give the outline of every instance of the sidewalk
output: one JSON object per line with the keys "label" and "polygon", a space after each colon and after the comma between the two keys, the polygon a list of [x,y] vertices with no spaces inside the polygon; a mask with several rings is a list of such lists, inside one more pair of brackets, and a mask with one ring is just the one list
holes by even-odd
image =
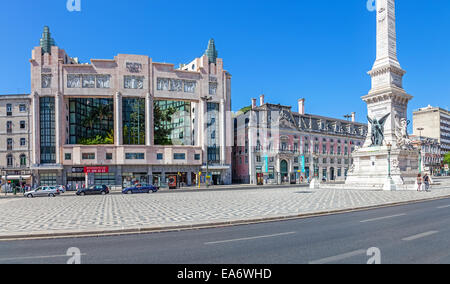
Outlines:
{"label": "sidewalk", "polygon": [[305,187],[286,187],[238,190],[227,190],[223,188],[212,190],[202,190],[192,195],[192,190],[170,194],[148,194],[130,195],[114,194],[106,196],[90,196],[82,197],[70,196],[66,198],[0,199],[2,214],[0,221],[0,240],[36,237],[46,238],[89,235],[93,236],[115,234],[151,232],[222,226],[298,218],[385,206],[389,206],[434,199],[450,198],[450,186],[434,187],[431,193],[413,191],[393,192],[326,189],[324,190],[312,190]]}

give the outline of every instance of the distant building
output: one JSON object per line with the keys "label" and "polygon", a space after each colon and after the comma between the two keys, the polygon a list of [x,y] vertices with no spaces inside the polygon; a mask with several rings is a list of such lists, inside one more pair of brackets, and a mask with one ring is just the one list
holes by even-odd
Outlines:
{"label": "distant building", "polygon": [[410,138],[414,146],[421,149],[421,168],[422,172],[426,172],[430,174],[436,174],[441,173],[442,169],[442,164],[443,158],[441,154],[441,146],[438,139],[423,137],[412,135]]}
{"label": "distant building", "polygon": [[30,159],[32,150],[31,135],[31,128],[30,95],[0,95],[0,175],[3,183],[8,182],[15,186],[22,184],[31,184]]}
{"label": "distant building", "polygon": [[446,153],[450,152],[450,112],[441,108],[437,107],[427,106],[429,107],[422,108],[413,112],[413,127],[414,135],[418,137],[422,137],[421,136],[429,138],[437,139],[441,146],[441,156],[443,157]]}
{"label": "distant building", "polygon": [[368,131],[367,125],[355,122],[355,113],[348,117],[349,121],[305,113],[305,99],[298,100],[298,112],[292,111],[292,107],[265,103],[263,94],[260,98],[260,105],[256,106],[256,99],[252,99],[252,106],[237,114],[234,119],[235,137],[233,152],[233,180],[237,183],[261,184],[298,183],[301,179],[305,180],[315,175],[321,180],[332,181],[344,181],[348,171],[352,163],[351,154],[356,148],[362,146]]}

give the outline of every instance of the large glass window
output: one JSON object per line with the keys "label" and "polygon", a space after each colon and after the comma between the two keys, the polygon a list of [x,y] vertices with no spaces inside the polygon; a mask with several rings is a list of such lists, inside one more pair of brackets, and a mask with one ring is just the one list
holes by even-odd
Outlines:
{"label": "large glass window", "polygon": [[40,174],[40,185],[43,186],[52,186],[57,185],[57,174],[55,173],[51,173],[47,174]]}
{"label": "large glass window", "polygon": [[123,143],[126,145],[145,145],[146,139],[145,112],[145,99],[139,98],[123,98]]}
{"label": "large glass window", "polygon": [[70,99],[69,102],[70,117],[69,138],[69,144],[95,145],[98,144],[114,144],[114,126],[113,103],[113,99]]}
{"label": "large glass window", "polygon": [[189,102],[179,101],[172,101],[160,100],[154,102],[154,111],[155,145],[193,145],[191,126],[191,105]]}
{"label": "large glass window", "polygon": [[40,100],[40,148],[41,164],[52,164],[56,163],[56,148],[55,125],[55,97],[41,97]]}
{"label": "large glass window", "polygon": [[207,122],[208,120],[207,126],[208,150],[207,157],[210,162],[220,162],[220,147],[218,147],[219,143],[219,135],[216,135],[216,133],[219,133],[219,104],[215,103],[207,103]]}

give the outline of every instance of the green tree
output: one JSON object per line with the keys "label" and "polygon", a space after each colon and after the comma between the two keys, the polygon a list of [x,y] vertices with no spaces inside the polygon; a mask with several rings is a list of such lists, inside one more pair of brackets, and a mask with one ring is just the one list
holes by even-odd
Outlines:
{"label": "green tree", "polygon": [[172,116],[176,111],[173,107],[166,110],[162,110],[158,105],[155,105],[154,110],[154,145],[160,145],[164,146],[169,145],[173,145],[172,141],[170,136],[174,128],[169,126],[172,119]]}
{"label": "green tree", "polygon": [[450,166],[450,152],[446,153],[448,154],[445,154],[443,163],[445,164],[449,164]]}

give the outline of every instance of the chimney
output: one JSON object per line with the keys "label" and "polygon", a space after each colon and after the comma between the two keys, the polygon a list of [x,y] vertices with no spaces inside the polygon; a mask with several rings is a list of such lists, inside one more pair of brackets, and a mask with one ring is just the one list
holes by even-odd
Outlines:
{"label": "chimney", "polygon": [[351,113],[351,118],[352,122],[356,122],[356,113],[354,112]]}
{"label": "chimney", "polygon": [[260,97],[260,106],[263,106],[265,103],[265,96],[263,93]]}
{"label": "chimney", "polygon": [[305,99],[303,98],[304,99],[299,99],[298,102],[298,110],[299,114],[304,115],[305,113]]}
{"label": "chimney", "polygon": [[256,102],[257,100],[253,98],[252,101],[252,109],[255,109],[257,107]]}

